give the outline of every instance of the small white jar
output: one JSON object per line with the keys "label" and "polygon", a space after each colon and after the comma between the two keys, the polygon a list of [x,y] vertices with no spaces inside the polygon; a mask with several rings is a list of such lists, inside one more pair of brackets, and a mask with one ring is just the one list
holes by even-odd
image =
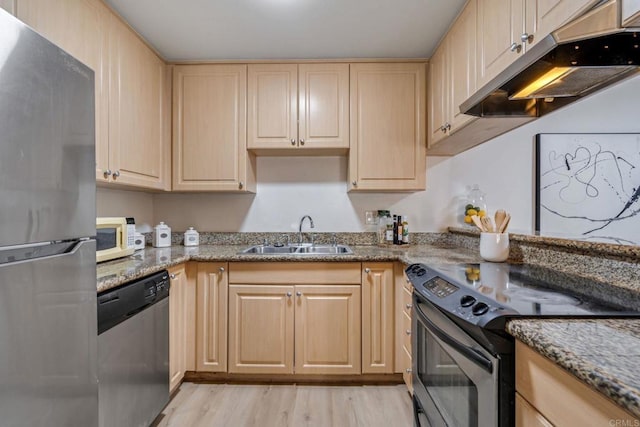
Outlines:
{"label": "small white jar", "polygon": [[195,228],[190,226],[188,230],[184,232],[184,246],[198,246],[199,244],[199,233],[194,229]]}
{"label": "small white jar", "polygon": [[161,223],[154,227],[153,240],[153,247],[171,247],[171,229],[168,225],[163,222],[159,222]]}
{"label": "small white jar", "polygon": [[145,247],[145,239],[144,235],[138,232],[137,231],[134,235],[134,248],[135,250],[144,249]]}

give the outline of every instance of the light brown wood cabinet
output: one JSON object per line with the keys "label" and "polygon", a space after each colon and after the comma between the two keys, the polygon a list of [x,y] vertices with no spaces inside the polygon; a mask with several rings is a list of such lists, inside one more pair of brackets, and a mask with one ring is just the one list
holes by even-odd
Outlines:
{"label": "light brown wood cabinet", "polygon": [[171,394],[180,385],[186,371],[195,371],[195,311],[196,297],[195,274],[195,264],[189,263],[169,268],[169,274],[171,279],[169,301],[169,354],[170,388]]}
{"label": "light brown wood cabinet", "polygon": [[196,313],[196,370],[203,372],[227,372],[227,342],[228,282],[227,263],[209,263],[199,262],[197,266],[197,292]]}
{"label": "light brown wood cabinet", "polygon": [[412,322],[412,295],[413,289],[412,285],[404,273],[403,265],[397,262],[394,268],[395,309],[395,372],[402,373],[404,381],[411,393],[413,392],[412,381],[412,340],[411,336]]}
{"label": "light brown wood cabinet", "polygon": [[483,0],[478,2],[478,34],[477,38],[478,60],[478,82],[480,87],[490,81],[532,46],[556,29],[583,13],[590,7],[598,1],[596,0]]}
{"label": "light brown wood cabinet", "polygon": [[416,191],[425,189],[425,161],[426,135],[425,122],[426,112],[425,63],[359,63],[350,65],[350,127],[351,142],[349,160],[349,191]]}
{"label": "light brown wood cabinet", "polygon": [[105,180],[104,173],[108,168],[109,160],[108,122],[109,106],[109,74],[108,63],[109,59],[108,44],[108,24],[111,14],[107,7],[99,0],[61,0],[54,3],[48,0],[5,0],[4,5],[13,6],[13,10],[18,12],[18,18],[78,59],[94,71],[95,93],[96,163],[96,180]]}
{"label": "light brown wood cabinet", "polygon": [[622,22],[623,26],[627,27],[631,27],[640,26],[640,0],[622,0]]}
{"label": "light brown wood cabinet", "polygon": [[18,0],[0,0],[0,8],[1,8],[14,15],[15,15],[16,11],[16,1]]}
{"label": "light brown wood cabinet", "polygon": [[109,153],[109,163],[107,171],[111,171],[110,181],[122,184],[145,188],[162,190],[168,188],[169,182],[170,155],[169,146],[170,137],[169,82],[165,63],[118,17],[111,15],[109,21]]}
{"label": "light brown wood cabinet", "polygon": [[229,306],[229,373],[274,374],[357,374],[361,372],[361,332],[360,263],[231,263],[230,267]]}
{"label": "light brown wood cabinet", "polygon": [[393,263],[363,263],[362,270],[362,373],[394,373],[394,270]]}
{"label": "light brown wood cabinet", "polygon": [[184,191],[255,191],[255,156],[247,151],[246,108],[247,65],[233,65],[213,64],[211,65],[181,65],[173,67],[173,190]]}
{"label": "light brown wood cabinet", "polygon": [[640,421],[603,395],[597,392],[554,363],[520,341],[516,339],[516,384],[517,398],[521,402],[516,401],[516,427],[541,426],[553,425],[558,427],[582,425],[586,426],[611,425],[613,419],[620,425],[637,425]]}
{"label": "light brown wood cabinet", "polygon": [[269,154],[271,150],[302,154],[320,150],[344,152],[349,148],[349,64],[317,63],[319,64],[250,64],[248,70],[248,148],[262,154]]}

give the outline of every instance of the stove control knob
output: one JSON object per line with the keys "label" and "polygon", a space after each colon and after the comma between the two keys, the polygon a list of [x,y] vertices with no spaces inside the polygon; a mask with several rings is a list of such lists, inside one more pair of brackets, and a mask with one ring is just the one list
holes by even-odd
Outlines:
{"label": "stove control knob", "polygon": [[485,303],[481,302],[479,302],[473,306],[472,311],[474,315],[479,316],[483,315],[484,314],[489,310],[489,306]]}
{"label": "stove control knob", "polygon": [[418,276],[424,276],[422,275],[426,274],[426,270],[422,268],[418,269],[418,270],[416,274]]}
{"label": "stove control knob", "polygon": [[473,305],[476,301],[476,300],[473,296],[469,295],[465,295],[460,299],[460,303],[462,307],[468,307]]}

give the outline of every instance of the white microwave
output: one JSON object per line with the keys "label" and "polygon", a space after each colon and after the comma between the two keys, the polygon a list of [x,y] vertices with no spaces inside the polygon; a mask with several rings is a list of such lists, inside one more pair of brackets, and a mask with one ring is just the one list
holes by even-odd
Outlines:
{"label": "white microwave", "polygon": [[117,217],[98,217],[96,220],[96,245],[97,243],[96,258],[97,262],[101,262],[131,255],[134,251],[135,222],[133,218]]}

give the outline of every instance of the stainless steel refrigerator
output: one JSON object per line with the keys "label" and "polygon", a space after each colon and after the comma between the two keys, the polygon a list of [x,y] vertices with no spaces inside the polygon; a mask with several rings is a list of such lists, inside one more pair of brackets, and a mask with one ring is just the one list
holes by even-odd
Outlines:
{"label": "stainless steel refrigerator", "polygon": [[95,236],[95,185],[94,78],[91,70],[4,11],[0,8],[0,426],[98,426],[96,281]]}

